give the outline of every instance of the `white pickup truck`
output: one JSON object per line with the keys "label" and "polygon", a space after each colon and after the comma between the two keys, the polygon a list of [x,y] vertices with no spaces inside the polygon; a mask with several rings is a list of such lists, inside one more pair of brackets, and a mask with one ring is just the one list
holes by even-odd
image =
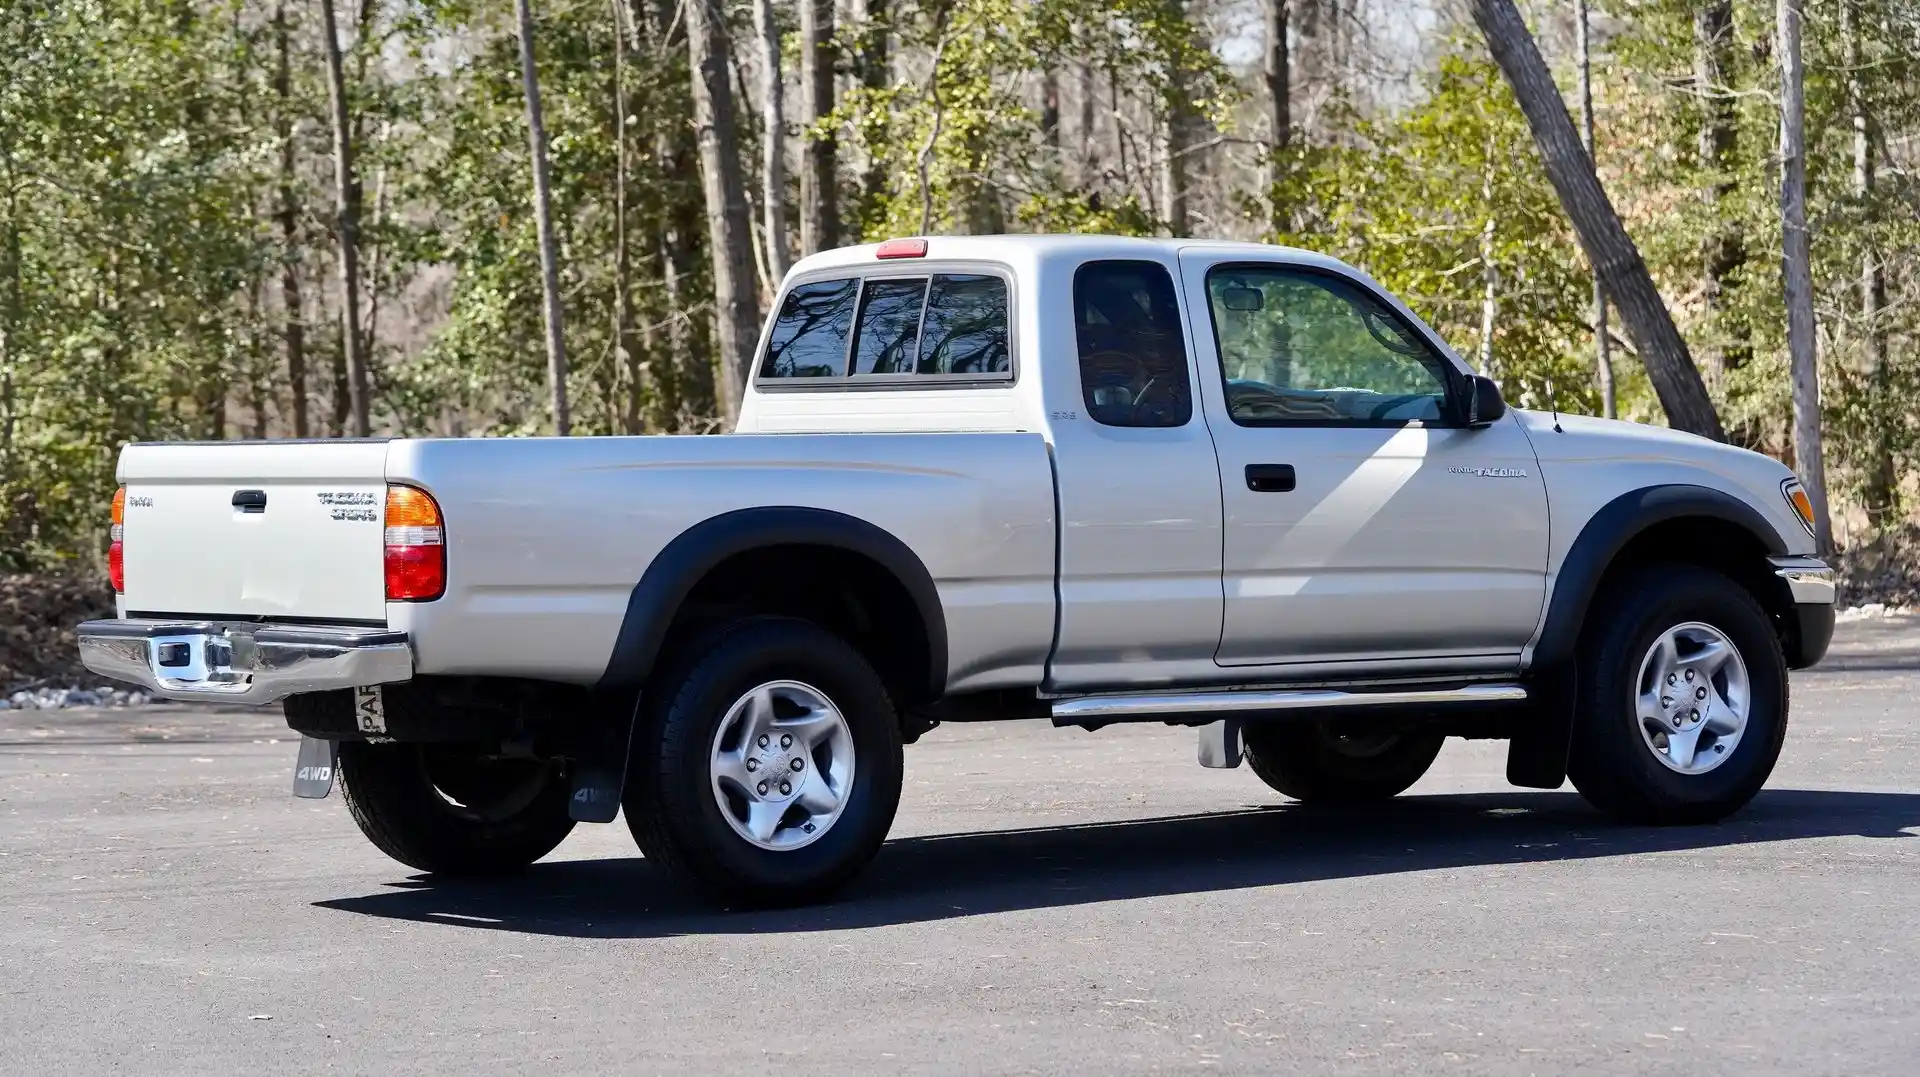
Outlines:
{"label": "white pickup truck", "polygon": [[130,445],[120,458],[111,550],[120,616],[79,627],[88,667],[175,699],[279,703],[303,739],[295,792],[324,797],[337,773],[355,821],[388,855],[426,872],[509,872],[550,852],[578,821],[624,816],[646,858],[728,901],[761,904],[816,900],[852,877],[880,848],[902,791],[903,747],[941,721],[1040,719],[1071,727],[1159,721],[1199,727],[1202,764],[1250,769],[1283,795],[1326,806],[1392,797],[1419,779],[1447,736],[1509,738],[1512,782],[1551,789],[1567,779],[1607,814],[1642,824],[1711,822],[1745,805],[1771,773],[1787,729],[1787,671],[1817,662],[1833,631],[1834,576],[1813,554],[1810,506],[1788,469],[1766,457],[1661,428],[1516,411],[1404,305],[1355,268],[1313,253],[1258,245],[1087,237],[910,238],[806,258],[783,281],[732,436]]}

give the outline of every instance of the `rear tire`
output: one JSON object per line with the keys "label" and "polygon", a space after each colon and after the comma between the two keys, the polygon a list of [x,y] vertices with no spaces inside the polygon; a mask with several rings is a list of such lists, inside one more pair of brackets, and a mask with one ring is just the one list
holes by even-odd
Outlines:
{"label": "rear tire", "polygon": [[1330,723],[1285,721],[1254,725],[1243,729],[1246,759],[1254,773],[1276,791],[1309,805],[1348,805],[1383,801],[1400,794],[1420,779],[1432,765],[1444,742],[1444,735],[1419,730],[1377,734],[1340,735]]}
{"label": "rear tire", "polygon": [[[1590,620],[1579,649],[1580,677],[1568,776],[1592,805],[1621,821],[1651,825],[1716,822],[1747,804],[1763,786],[1778,759],[1787,726],[1788,690],[1786,664],[1770,618],[1749,592],[1723,574],[1695,566],[1658,565],[1640,569],[1614,587]],[[1673,641],[1669,654],[1661,641]]]}
{"label": "rear tire", "polygon": [[899,723],[887,689],[863,656],[846,641],[813,623],[790,618],[760,617],[733,622],[680,650],[648,693],[642,728],[637,731],[624,804],[625,818],[643,855],[667,875],[731,904],[764,907],[802,904],[828,897],[865,867],[883,843],[898,805],[904,768]]}
{"label": "rear tire", "polygon": [[523,869],[557,847],[574,827],[569,812],[568,785],[556,764],[531,760],[490,758],[478,746],[461,744],[376,744],[347,740],[338,748],[338,776],[350,814],[368,839],[391,858],[424,872],[454,875],[505,874]]}

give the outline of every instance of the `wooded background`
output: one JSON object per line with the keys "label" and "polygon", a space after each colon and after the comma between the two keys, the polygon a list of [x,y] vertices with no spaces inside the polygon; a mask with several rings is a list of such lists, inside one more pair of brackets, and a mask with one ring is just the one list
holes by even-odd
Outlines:
{"label": "wooded background", "polygon": [[1779,455],[1830,496],[1842,546],[1905,525],[1915,469],[1920,309],[1920,0],[1250,0],[208,0],[0,0],[0,571],[97,560],[118,446],[133,440],[298,436],[694,432],[725,428],[773,285],[798,255],[858,240],[937,232],[1090,231],[1278,240],[1347,258],[1395,290],[1521,405],[1669,423]]}

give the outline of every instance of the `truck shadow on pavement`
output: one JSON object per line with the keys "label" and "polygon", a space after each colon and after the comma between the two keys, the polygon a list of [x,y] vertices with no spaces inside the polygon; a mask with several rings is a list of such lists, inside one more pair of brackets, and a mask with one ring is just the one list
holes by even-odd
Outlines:
{"label": "truck shadow on pavement", "polygon": [[320,901],[318,907],[376,917],[562,937],[627,938],[836,930],[1130,899],[1476,866],[1534,864],[1662,852],[1703,853],[1750,844],[1843,836],[1907,838],[1920,823],[1920,793],[1766,790],[1744,811],[1718,826],[1666,828],[1624,827],[1604,821],[1571,792],[1409,796],[1376,808],[1323,811],[1291,807],[1013,830],[907,837],[889,841],[869,871],[834,904],[776,911],[722,911],[670,889],[644,859],[630,858],[543,863],[514,878],[483,881],[415,877],[376,894]]}

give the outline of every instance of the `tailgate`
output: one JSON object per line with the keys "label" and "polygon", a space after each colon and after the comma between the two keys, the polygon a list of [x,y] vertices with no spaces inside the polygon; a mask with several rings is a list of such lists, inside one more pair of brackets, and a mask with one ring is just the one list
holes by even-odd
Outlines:
{"label": "tailgate", "polygon": [[288,618],[385,622],[383,522],[387,444],[383,441],[298,442],[129,446],[119,461],[120,482],[128,488],[124,518],[125,608],[131,614]]}

